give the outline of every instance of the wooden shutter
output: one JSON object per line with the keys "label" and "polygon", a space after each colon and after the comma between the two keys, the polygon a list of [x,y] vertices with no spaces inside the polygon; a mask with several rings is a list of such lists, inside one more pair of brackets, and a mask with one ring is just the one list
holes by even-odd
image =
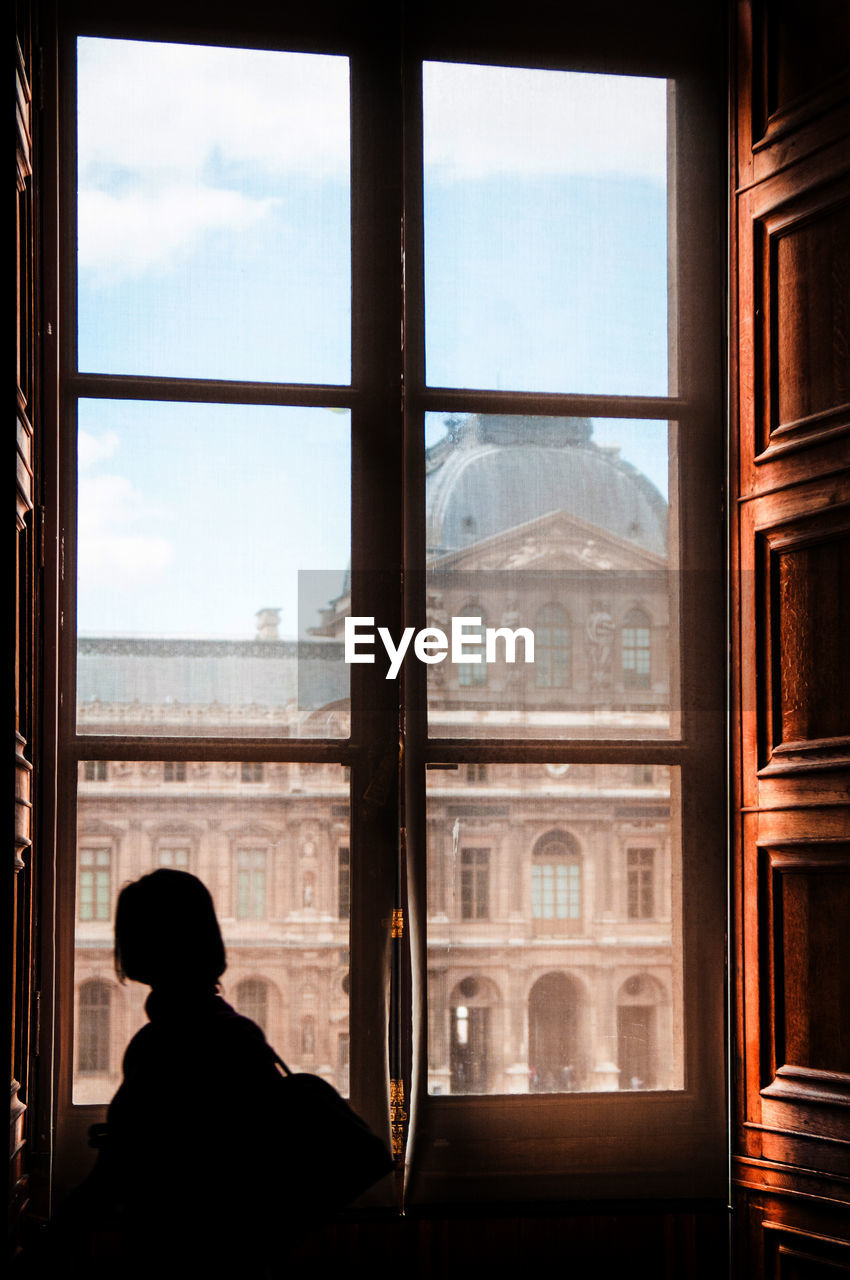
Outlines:
{"label": "wooden shutter", "polygon": [[850,10],[834,3],[742,0],[737,7],[737,81],[733,98],[732,319],[732,502],[735,810],[733,822],[734,1052],[733,1174],[738,1274],[754,1280],[829,1277],[850,1273],[850,480],[850,83]]}

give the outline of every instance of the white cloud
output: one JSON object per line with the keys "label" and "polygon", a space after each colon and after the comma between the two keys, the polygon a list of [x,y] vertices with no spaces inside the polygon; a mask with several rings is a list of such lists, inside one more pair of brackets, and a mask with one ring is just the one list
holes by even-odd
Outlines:
{"label": "white cloud", "polygon": [[666,80],[650,78],[456,64],[424,63],[423,88],[425,121],[424,154],[426,168],[439,169],[445,178],[478,178],[498,174],[616,174],[642,177],[663,183],[666,175]]}
{"label": "white cloud", "polygon": [[80,594],[103,588],[126,589],[159,579],[174,559],[174,549],[167,539],[153,533],[138,531],[138,524],[152,525],[152,517],[130,480],[118,474],[89,474],[96,463],[115,454],[120,441],[114,431],[96,437],[80,431],[78,521],[78,573]]}
{"label": "white cloud", "polygon": [[205,233],[217,230],[244,231],[256,225],[269,215],[275,201],[252,199],[234,191],[176,185],[159,190],[135,190],[117,194],[91,189],[81,191],[79,201],[78,249],[80,266],[114,280],[140,274],[154,266],[170,264],[181,252],[194,246]]}
{"label": "white cloud", "polygon": [[[81,267],[113,282],[158,266],[167,266],[212,230],[243,232],[269,215],[277,199],[248,194],[250,182],[262,181],[265,190],[294,175],[346,177],[349,165],[349,99],[347,59],[336,57],[91,38],[82,38],[78,45],[79,260]],[[238,188],[227,185],[231,173],[238,176]]]}
{"label": "white cloud", "polygon": [[113,431],[107,431],[98,437],[81,429],[78,433],[78,465],[81,473],[87,472],[101,460],[113,456],[118,447],[119,441],[117,433]]}
{"label": "white cloud", "polygon": [[226,162],[250,166],[262,174],[346,175],[349,162],[349,89],[347,60],[339,57],[130,41],[84,38],[79,41],[79,166],[83,184],[105,166],[119,166],[161,180],[166,174],[185,183],[198,176],[214,155]]}

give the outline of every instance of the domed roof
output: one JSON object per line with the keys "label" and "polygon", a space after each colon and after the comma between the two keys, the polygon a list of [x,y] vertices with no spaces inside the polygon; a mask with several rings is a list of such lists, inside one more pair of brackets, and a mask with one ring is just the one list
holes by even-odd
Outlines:
{"label": "domed roof", "polygon": [[617,448],[600,446],[593,441],[591,419],[573,417],[533,418],[516,415],[476,415],[458,424],[448,421],[449,433],[427,452],[426,513],[429,554],[442,554],[457,550],[550,513],[564,511],[653,553],[667,555],[667,501],[644,474],[618,456]]}

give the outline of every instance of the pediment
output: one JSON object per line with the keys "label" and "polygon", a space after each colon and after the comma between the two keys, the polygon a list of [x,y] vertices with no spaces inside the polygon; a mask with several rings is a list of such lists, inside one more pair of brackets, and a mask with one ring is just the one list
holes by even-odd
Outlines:
{"label": "pediment", "polygon": [[437,557],[429,563],[429,570],[474,571],[488,570],[511,571],[533,570],[556,571],[657,571],[669,568],[667,559],[563,511],[555,511],[481,541],[461,550]]}

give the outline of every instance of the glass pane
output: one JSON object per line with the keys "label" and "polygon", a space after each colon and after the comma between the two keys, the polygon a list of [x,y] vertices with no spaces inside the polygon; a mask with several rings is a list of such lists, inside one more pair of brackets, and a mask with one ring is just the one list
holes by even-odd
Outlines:
{"label": "glass pane", "polygon": [[145,1023],[144,1003],[150,988],[134,981],[119,984],[113,966],[113,929],[117,894],[124,885],[160,867],[175,867],[200,877],[213,896],[227,952],[227,967],[220,984],[225,1001],[261,1025],[271,1043],[291,1068],[321,1074],[343,1093],[348,1093],[349,979],[349,903],[338,901],[340,849],[349,850],[349,785],[342,765],[263,762],[263,782],[244,784],[238,762],[187,762],[185,782],[166,782],[164,762],[109,761],[103,782],[87,782],[83,763],[79,765],[77,823],[78,877],[75,947],[75,1038],[73,1098],[75,1104],[108,1102],[120,1082],[122,1057],[129,1039]]}
{"label": "glass pane", "polygon": [[349,61],[343,57],[89,38],[78,40],[78,261],[79,367],[85,371],[224,379],[342,383],[350,381]]}
{"label": "glass pane", "polygon": [[660,79],[426,62],[423,68],[426,349],[427,380],[430,385],[561,392],[660,395],[668,390],[667,81]]}
{"label": "glass pane", "polygon": [[78,446],[79,494],[77,716],[80,733],[335,737],[348,735],[348,674],[340,645],[311,631],[319,622],[318,601],[311,612],[299,598],[299,573],[311,565],[327,599],[342,592],[350,550],[350,414],[318,409],[86,400],[80,402]]}
{"label": "glass pane", "polygon": [[[649,778],[637,785],[632,765],[561,764],[491,764],[473,783],[463,766],[427,772],[427,911],[429,1090],[432,1094],[499,1094],[683,1089],[684,1080],[682,1001],[681,874],[678,768],[647,766]],[[474,854],[479,879],[475,889],[483,909],[470,910],[469,868]]]}
{"label": "glass pane", "polygon": [[675,503],[668,500],[668,474],[675,475],[676,429],[666,422],[604,419],[427,414],[426,509],[428,626],[447,635],[449,643],[438,662],[436,648],[428,667],[429,733],[441,737],[540,737],[571,738],[665,736],[678,733],[679,698],[677,678],[678,589]]}

